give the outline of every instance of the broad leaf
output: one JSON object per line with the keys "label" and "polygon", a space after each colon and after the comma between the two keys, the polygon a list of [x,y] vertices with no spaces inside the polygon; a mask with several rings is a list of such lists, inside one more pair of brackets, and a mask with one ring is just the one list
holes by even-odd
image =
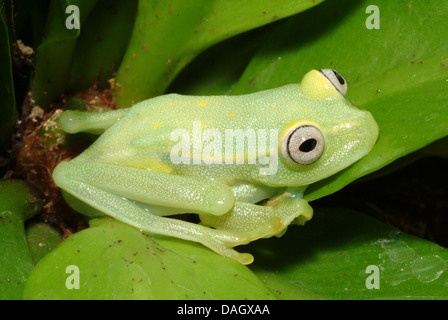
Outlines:
{"label": "broad leaf", "polygon": [[75,5],[79,8],[80,20],[79,28],[81,28],[81,22],[87,17],[97,0],[55,0],[51,2],[44,41],[38,47],[36,51],[37,55],[33,89],[33,98],[39,106],[45,109],[49,107],[49,104],[60,98],[65,91],[69,78],[69,73],[77,38],[81,29],[68,29],[66,25],[66,20],[73,21],[70,16],[74,14],[71,10],[66,14],[66,10],[69,5]]}
{"label": "broad leaf", "polygon": [[402,233],[397,229],[360,213],[346,209],[321,209],[316,211],[313,219],[302,227],[291,228],[282,238],[261,241],[251,244],[246,250],[252,250],[257,258],[250,268],[280,299],[448,299],[448,292],[446,286],[448,279],[448,250],[433,243],[420,238]]}
{"label": "broad leaf", "polygon": [[117,105],[128,107],[142,100],[162,94],[174,78],[194,57],[207,48],[229,37],[305,10],[323,1],[287,0],[268,2],[261,0],[248,2],[236,1],[218,1],[202,0],[193,2],[179,1],[154,1],[150,2],[141,0],[138,7],[138,11],[131,40],[125,56],[117,73],[116,82]]}
{"label": "broad leaf", "polygon": [[134,23],[137,6],[137,0],[126,1],[116,0],[100,0],[95,6],[89,16],[82,25],[82,30],[77,41],[73,56],[73,60],[67,89],[75,92],[95,84],[101,89],[107,88],[109,84],[108,80],[112,78],[114,73],[120,64],[127,47]]}
{"label": "broad leaf", "polygon": [[32,259],[27,244],[25,237],[24,221],[30,218],[37,213],[39,208],[29,190],[23,182],[0,180],[0,280],[0,299],[20,299],[21,297],[25,282],[33,267]]}
{"label": "broad leaf", "polygon": [[103,218],[91,221],[91,227],[70,237],[41,261],[32,272],[26,286],[24,297],[28,299],[270,299],[274,296],[251,271],[237,262],[217,255],[201,245],[177,239],[144,235],[139,230],[109,218]]}
{"label": "broad leaf", "polygon": [[[15,104],[14,87],[12,73],[12,64],[10,51],[8,31],[3,17],[3,13],[0,9],[0,63],[1,67],[0,76],[0,111],[1,115],[0,120],[0,148],[4,148],[9,141],[9,136],[15,116]],[[3,155],[3,150],[0,150],[0,155]]]}

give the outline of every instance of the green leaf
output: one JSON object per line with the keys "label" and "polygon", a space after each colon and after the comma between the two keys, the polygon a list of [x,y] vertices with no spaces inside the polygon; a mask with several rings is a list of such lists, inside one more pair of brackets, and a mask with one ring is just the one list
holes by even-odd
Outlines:
{"label": "green leaf", "polygon": [[434,0],[423,3],[379,0],[375,3],[380,13],[380,29],[367,29],[365,20],[371,15],[365,13],[369,1],[339,0],[329,2],[291,18],[277,29],[251,62],[232,93],[248,93],[300,81],[303,75],[311,69],[334,68],[345,77],[349,85],[347,98],[358,108],[370,110],[381,129],[379,139],[370,154],[352,166],[329,178],[312,185],[306,192],[306,199],[313,200],[334,192],[351,182],[443,137],[448,134],[448,42],[444,41],[444,31],[448,26],[448,4]]}
{"label": "green leaf", "polygon": [[234,1],[219,1],[201,0],[194,3],[176,0],[171,2],[159,1],[139,1],[137,16],[129,46],[117,74],[116,81],[117,88],[116,95],[117,105],[128,107],[140,101],[163,93],[174,78],[194,57],[207,48],[229,37],[305,10],[322,1],[288,0],[269,2],[262,0],[248,2]]}
{"label": "green leaf", "polygon": [[[72,235],[57,248],[42,259],[30,275],[24,293],[25,299],[272,299],[272,294],[256,276],[246,267],[235,261],[224,258],[199,244],[166,237],[155,237],[142,234],[139,230],[109,218],[101,218],[91,221],[91,227],[79,233]],[[70,289],[77,281],[79,275],[79,289]],[[70,271],[69,266],[76,266],[76,271]]]}
{"label": "green leaf", "polygon": [[0,211],[13,211],[18,217],[22,221],[26,221],[32,218],[40,209],[40,204],[39,200],[35,198],[27,186],[23,181],[15,180],[6,180],[0,179]]}
{"label": "green leaf", "polygon": [[202,53],[198,56],[176,77],[167,90],[167,93],[174,93],[190,95],[224,95],[229,94],[237,83],[241,75],[254,54],[259,48],[265,39],[267,31],[276,26],[278,22],[244,33],[223,41],[213,46]]}
{"label": "green leaf", "polygon": [[39,208],[36,204],[35,200],[26,186],[21,181],[12,181],[0,180],[0,279],[0,299],[21,299],[24,284],[33,267],[33,263],[29,251],[25,237],[24,220],[29,218],[36,214]]}
{"label": "green leaf", "polygon": [[49,15],[46,26],[45,40],[39,46],[36,51],[36,67],[33,85],[33,98],[39,106],[45,109],[48,108],[50,103],[61,97],[65,90],[69,79],[69,73],[77,38],[81,29],[68,29],[66,26],[66,20],[70,15],[65,12],[68,5],[76,5],[79,9],[81,23],[89,14],[97,0],[55,0],[50,3]]}
{"label": "green leaf", "polygon": [[0,9],[0,64],[2,67],[0,73],[0,127],[0,154],[3,154],[3,149],[9,141],[9,134],[14,121],[15,111],[15,104],[14,87],[12,73],[12,67],[9,41],[8,30],[1,11]]}
{"label": "green leaf", "polygon": [[26,238],[31,255],[33,259],[33,263],[35,264],[43,258],[47,254],[53,250],[61,243],[62,239],[61,233],[48,224],[41,222],[36,222],[31,224],[26,227]]}
{"label": "green leaf", "polygon": [[105,0],[100,0],[93,9],[83,26],[75,48],[68,87],[69,90],[76,91],[80,90],[93,84],[98,84],[100,89],[108,88],[108,81],[117,69],[126,50],[134,23],[137,6],[137,1]]}
{"label": "green leaf", "polygon": [[[248,246],[247,250],[254,253],[256,258],[254,264],[249,267],[279,299],[448,299],[448,292],[446,286],[448,282],[448,250],[428,241],[402,233],[397,229],[360,213],[346,209],[320,209],[315,212],[313,219],[302,227],[290,228],[282,238],[258,241]],[[378,289],[365,284],[378,284]]]}
{"label": "green leaf", "polygon": [[33,264],[25,238],[25,234],[23,222],[18,213],[11,211],[0,211],[0,248],[2,253],[0,257],[0,299],[20,299],[27,276],[33,268]]}

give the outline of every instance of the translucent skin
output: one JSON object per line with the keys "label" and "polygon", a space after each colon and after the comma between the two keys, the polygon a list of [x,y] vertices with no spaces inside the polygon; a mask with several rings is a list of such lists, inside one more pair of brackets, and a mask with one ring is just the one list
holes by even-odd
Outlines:
{"label": "translucent skin", "polygon": [[[65,111],[59,120],[66,132],[88,131],[93,132],[104,132],[92,145],[76,158],[68,162],[61,162],[54,171],[53,176],[56,183],[64,192],[68,201],[76,210],[89,215],[106,214],[150,233],[167,235],[201,243],[222,255],[246,264],[252,263],[253,256],[236,252],[233,247],[264,237],[281,234],[291,222],[303,224],[312,217],[312,209],[302,198],[303,190],[310,184],[325,178],[345,168],[367,154],[373,146],[378,136],[378,127],[370,113],[354,108],[321,72],[313,70],[306,74],[301,84],[293,84],[252,94],[237,96],[186,96],[171,94],[143,101],[131,108],[97,114]],[[308,165],[300,165],[287,158],[284,147],[292,129],[302,125],[312,125],[320,131],[325,141],[324,151],[316,161]],[[229,129],[242,134],[251,130],[257,134],[268,132],[278,132],[275,141],[255,139],[255,150],[244,149],[244,154],[238,154],[237,137],[230,146],[226,134]],[[225,162],[223,156],[216,157],[216,152],[227,147],[236,147],[235,157],[241,156],[245,163]],[[263,155],[249,153],[264,147],[267,142],[270,156],[279,155],[272,170],[266,175],[267,164]],[[198,213],[202,221],[200,225],[164,217],[180,213]],[[172,160],[172,150],[190,150],[179,164]],[[222,149],[215,149],[212,154],[203,148],[217,142],[222,142]],[[201,149],[194,149],[199,135]],[[206,135],[212,133],[214,138],[207,140]],[[263,205],[255,204],[262,200],[267,200]]]}

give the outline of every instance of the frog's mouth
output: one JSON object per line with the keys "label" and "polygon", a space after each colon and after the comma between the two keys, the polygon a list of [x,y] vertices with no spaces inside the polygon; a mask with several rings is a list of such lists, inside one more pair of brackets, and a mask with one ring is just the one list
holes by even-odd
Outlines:
{"label": "frog's mouth", "polygon": [[328,175],[328,177],[346,168],[367,155],[373,148],[377,140],[379,132],[378,126],[372,115],[368,111],[360,111],[362,115],[351,121],[348,121],[342,125],[332,127],[326,135],[326,141],[327,139],[325,155],[322,158],[322,165],[334,167]]}

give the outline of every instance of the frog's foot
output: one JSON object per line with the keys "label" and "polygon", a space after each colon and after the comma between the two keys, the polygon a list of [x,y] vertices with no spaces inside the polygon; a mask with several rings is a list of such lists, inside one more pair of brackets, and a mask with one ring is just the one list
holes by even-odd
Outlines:
{"label": "frog's foot", "polygon": [[285,226],[281,218],[279,217],[274,217],[269,224],[262,226],[250,231],[227,231],[210,229],[210,236],[206,238],[207,240],[200,242],[219,254],[233,259],[245,265],[252,263],[254,259],[252,255],[248,253],[240,253],[233,249],[234,247],[247,244],[254,240],[275,235],[282,231]]}
{"label": "frog's foot", "polygon": [[312,214],[312,210],[306,201],[301,198],[286,195],[282,197],[282,201],[270,206],[260,205],[236,201],[232,211],[220,216],[215,216],[204,214],[200,215],[201,221],[204,225],[232,234],[241,239],[241,244],[243,244],[243,239],[247,243],[261,238],[265,238],[281,234],[285,231],[287,226],[293,222],[296,218],[300,219],[303,223],[311,218]]}
{"label": "frog's foot", "polygon": [[251,264],[254,260],[254,258],[251,254],[247,253],[241,253],[233,249],[233,246],[226,244],[222,241],[215,238],[211,238],[201,243],[219,254],[237,261],[245,265]]}

